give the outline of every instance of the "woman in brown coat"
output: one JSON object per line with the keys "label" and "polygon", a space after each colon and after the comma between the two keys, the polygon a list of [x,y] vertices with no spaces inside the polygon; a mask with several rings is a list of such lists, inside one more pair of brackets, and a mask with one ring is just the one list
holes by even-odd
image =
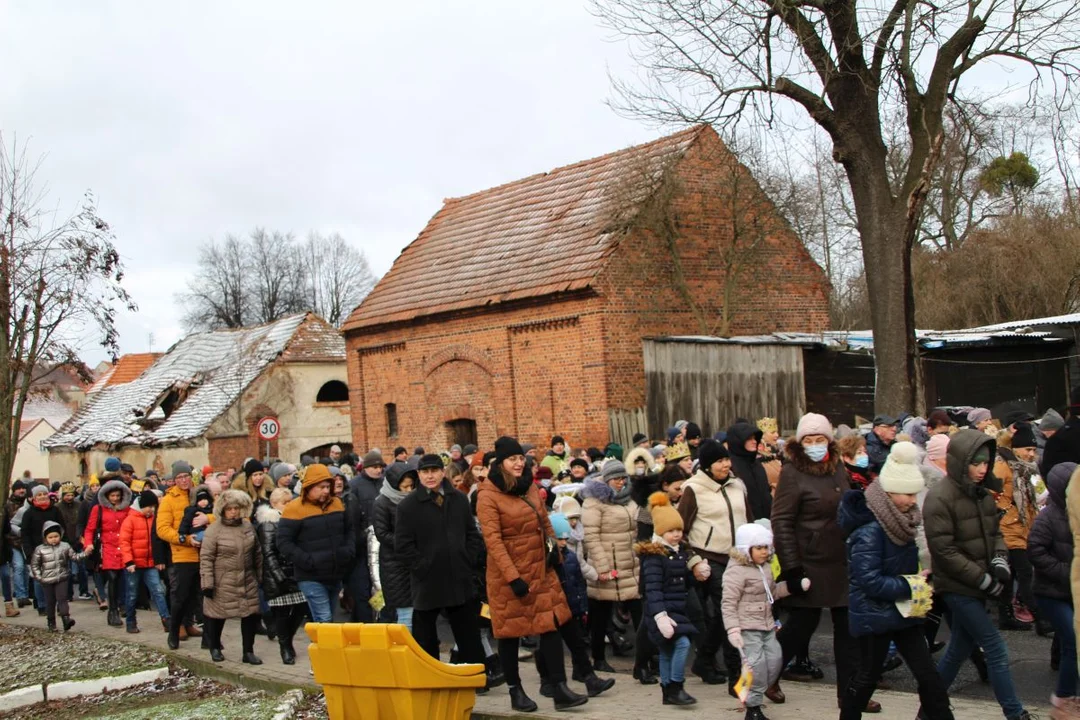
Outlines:
{"label": "woman in brown coat", "polygon": [[[800,649],[805,648],[818,625],[821,609],[828,608],[832,614],[834,654],[836,659],[838,699],[842,699],[856,670],[853,660],[859,657],[859,645],[848,632],[848,583],[845,537],[837,521],[838,508],[844,491],[850,488],[848,476],[833,438],[833,429],[828,419],[819,414],[807,414],[800,419],[796,437],[785,444],[784,450],[789,462],[784,465],[776,491],[771,518],[775,549],[781,566],[782,574],[793,594],[786,602],[790,610],[778,637],[783,653],[783,667]],[[803,577],[811,580],[810,590],[800,593],[800,584]],[[871,700],[867,710],[876,713],[881,709]],[[769,690],[775,694],[776,686]]]}
{"label": "woman in brown coat", "polygon": [[248,519],[252,510],[252,500],[245,492],[231,489],[222,493],[215,502],[214,513],[218,520],[205,531],[200,554],[200,583],[204,597],[203,610],[206,621],[205,628],[212,661],[222,662],[224,657],[221,651],[221,635],[227,618],[240,618],[243,647],[242,662],[259,666],[262,662],[253,652],[255,634],[260,622],[258,590],[262,572],[262,555],[257,546],[255,530]]}
{"label": "woman in brown coat", "polygon": [[514,711],[533,712],[538,707],[522,689],[518,665],[518,642],[521,637],[539,635],[538,657],[546,671],[546,681],[552,683],[556,710],[583,705],[588,699],[571,691],[566,683],[562,640],[557,629],[571,621],[571,613],[553,566],[558,557],[553,530],[544,504],[526,466],[524,452],[517,440],[502,436],[495,443],[496,455],[488,477],[479,486],[476,509],[487,551],[486,581],[493,635],[499,640],[499,652]]}

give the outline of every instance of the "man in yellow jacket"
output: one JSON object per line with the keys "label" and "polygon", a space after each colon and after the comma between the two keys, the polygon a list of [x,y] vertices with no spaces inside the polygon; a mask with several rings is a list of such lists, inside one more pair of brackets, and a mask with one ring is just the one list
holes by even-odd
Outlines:
{"label": "man in yellow jacket", "polygon": [[[192,536],[179,535],[179,529],[185,510],[192,501],[191,493],[193,478],[193,467],[185,461],[179,460],[172,464],[174,484],[159,502],[156,526],[158,537],[170,545],[172,564],[170,568],[170,621],[168,639],[169,648],[175,650],[179,648],[179,642],[190,636],[199,636],[203,633],[195,627],[192,619],[200,596],[199,567],[199,550],[201,543]],[[195,529],[207,527],[213,516],[200,513],[195,516],[192,524]]]}

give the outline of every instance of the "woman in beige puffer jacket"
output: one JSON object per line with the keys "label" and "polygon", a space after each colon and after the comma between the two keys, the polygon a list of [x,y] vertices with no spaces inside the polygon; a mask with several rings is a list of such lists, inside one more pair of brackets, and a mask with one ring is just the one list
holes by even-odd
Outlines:
{"label": "woman in beige puffer jacket", "polygon": [[633,550],[636,535],[637,505],[631,499],[625,466],[619,460],[611,459],[604,464],[601,478],[587,478],[581,493],[585,498],[582,508],[582,523],[584,527],[584,548],[587,561],[598,572],[598,580],[588,582],[589,618],[594,666],[597,670],[612,672],[605,660],[605,632],[616,602],[624,602],[631,614],[636,628],[641,623],[641,610],[638,559]]}
{"label": "woman in beige puffer jacket", "polygon": [[260,623],[258,590],[262,572],[262,554],[257,545],[256,533],[249,519],[253,503],[247,493],[237,490],[226,490],[217,499],[214,506],[214,514],[217,519],[205,532],[200,553],[200,582],[204,598],[203,605],[211,657],[216,663],[225,660],[221,652],[221,634],[227,618],[240,618],[243,647],[242,662],[259,666],[263,662],[253,653],[255,633]]}

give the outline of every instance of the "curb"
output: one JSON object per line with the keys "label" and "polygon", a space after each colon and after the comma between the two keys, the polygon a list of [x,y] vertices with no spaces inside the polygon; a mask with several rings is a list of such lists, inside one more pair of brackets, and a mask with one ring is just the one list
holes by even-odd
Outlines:
{"label": "curb", "polygon": [[93,679],[66,681],[29,686],[16,689],[0,695],[0,708],[7,710],[15,709],[53,700],[69,699],[80,696],[102,694],[106,692],[124,689],[166,678],[170,672],[168,666],[119,676],[107,676]]}
{"label": "curb", "polygon": [[293,716],[296,707],[303,698],[303,691],[296,688],[285,693],[277,707],[272,720],[290,720]]}
{"label": "curb", "polygon": [[285,695],[291,691],[298,690],[304,693],[321,693],[323,688],[313,682],[309,684],[300,684],[253,677],[212,662],[191,657],[174,651],[164,650],[162,652],[171,663],[184,668],[198,676],[212,679],[251,690],[266,692],[273,695]]}

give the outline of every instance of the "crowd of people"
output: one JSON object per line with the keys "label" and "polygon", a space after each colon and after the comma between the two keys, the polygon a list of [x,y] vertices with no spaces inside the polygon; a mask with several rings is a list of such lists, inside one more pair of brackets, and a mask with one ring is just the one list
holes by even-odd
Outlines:
{"label": "crowd of people", "polygon": [[[986,408],[936,410],[927,417],[879,415],[863,428],[835,427],[824,415],[806,414],[786,439],[773,418],[735,419],[728,429],[706,438],[696,423],[678,420],[658,442],[637,434],[628,449],[617,444],[573,451],[562,436],[552,436],[546,450],[502,436],[486,452],[471,444],[438,453],[396,447],[386,461],[377,448],[360,457],[333,447],[326,458],[303,457],[298,465],[247,459],[237,473],[175,461],[165,478],[110,458],[84,486],[16,480],[2,516],[0,571],[7,617],[33,605],[52,631],[71,629],[70,601],[96,601],[110,625],[139,633],[138,610],[157,612],[170,649],[197,636],[214,661],[223,661],[222,629],[229,618],[240,621],[242,662],[257,665],[256,636],[277,640],[282,663],[295,664],[294,635],[305,621],[397,622],[408,626],[420,648],[439,658],[441,617],[455,640],[449,661],[484,664],[489,689],[506,683],[514,711],[537,710],[522,681],[518,662],[532,657],[540,677],[539,693],[561,710],[579,706],[614,687],[607,652],[634,656],[633,681],[660,687],[663,705],[690,706],[687,673],[742,700],[747,720],[765,720],[765,702],[785,703],[781,680],[808,681],[824,677],[808,651],[824,609],[831,615],[840,719],[853,720],[882,709],[872,697],[884,673],[905,665],[918,683],[919,719],[951,720],[949,690],[963,662],[973,662],[1009,720],[1029,719],[1011,678],[1006,633],[1030,631],[1053,637],[1048,662],[1059,675],[1050,703],[1062,717],[1080,717],[1071,567],[1080,520],[1080,480],[1080,392],[1076,388],[1066,419],[1052,409],[1039,419],[1018,411],[996,419]],[[572,681],[585,685],[583,694],[568,685],[565,653],[570,653]],[[948,644],[935,640],[942,620],[951,627]]]}

